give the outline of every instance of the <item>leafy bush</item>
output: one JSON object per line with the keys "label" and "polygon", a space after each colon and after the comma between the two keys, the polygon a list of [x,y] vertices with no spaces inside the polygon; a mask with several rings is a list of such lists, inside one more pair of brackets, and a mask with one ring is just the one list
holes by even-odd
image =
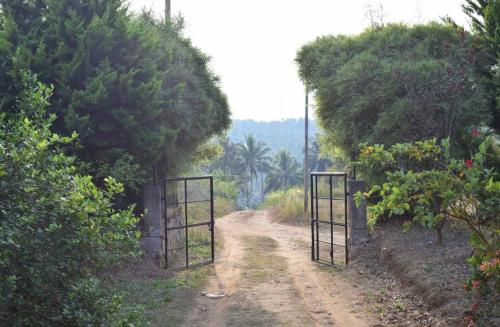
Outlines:
{"label": "leafy bush", "polygon": [[239,196],[238,187],[238,182],[233,180],[228,180],[223,176],[215,176],[214,179],[215,217],[220,217],[224,216],[236,210],[237,204],[238,194]]}
{"label": "leafy bush", "polygon": [[55,116],[46,117],[45,112],[52,89],[25,79],[25,85],[31,85],[21,95],[17,109],[19,113],[9,117],[3,112],[0,116],[0,324],[6,326],[71,326],[110,325],[126,322],[116,317],[120,308],[120,297],[109,295],[96,277],[102,270],[133,254],[138,246],[135,224],[139,221],[133,214],[133,208],[119,212],[113,208],[113,197],[123,191],[123,186],[111,178],[106,179],[106,188],[102,190],[96,187],[89,176],[75,175],[75,159],[64,154],[61,149],[77,137],[62,137],[49,131]]}
{"label": "leafy bush", "polygon": [[126,185],[126,204],[137,200],[144,179],[152,177],[153,163],[161,162],[157,167],[161,175],[172,175],[189,162],[197,148],[212,136],[225,130],[230,125],[229,108],[225,95],[221,91],[218,79],[209,67],[209,58],[182,35],[183,20],[159,21],[150,12],[136,15],[128,11],[126,0],[86,1],[59,0],[55,1],[0,1],[0,94],[2,111],[15,111],[14,100],[22,89],[20,72],[27,70],[37,73],[42,83],[55,85],[53,100],[48,110],[59,117],[51,127],[62,135],[70,135],[74,131],[78,131],[80,147],[71,147],[80,160],[85,161],[85,172],[94,176],[100,186],[103,177],[112,176]]}
{"label": "leafy bush", "polygon": [[226,199],[236,202],[238,195],[238,189],[237,182],[235,181],[228,181],[224,180],[224,176],[218,177],[220,176],[215,176],[214,179],[214,196]]}
{"label": "leafy bush", "polygon": [[471,233],[470,242],[474,249],[473,255],[467,260],[473,269],[471,278],[466,285],[467,289],[476,288],[482,293],[498,294],[500,290],[500,216],[500,174],[499,167],[500,159],[499,150],[492,137],[486,137],[482,143],[480,134],[475,128],[472,132],[475,139],[471,147],[477,149],[470,159],[458,160],[450,157],[449,142],[446,138],[439,145],[436,140],[431,140],[406,144],[396,144],[386,150],[383,145],[370,146],[366,144],[361,145],[360,164],[365,168],[383,168],[386,172],[386,182],[381,185],[374,185],[369,192],[356,194],[356,200],[360,201],[364,197],[373,197],[379,201],[370,209],[372,225],[382,216],[398,216],[409,213],[415,221],[429,227],[438,227],[438,231],[447,220],[455,220],[467,226]]}
{"label": "leafy bush", "polygon": [[500,26],[500,2],[493,0],[465,0],[463,7],[464,13],[470,17],[472,30],[477,38],[475,44],[477,48],[488,52],[487,62],[483,66],[482,73],[494,87],[496,96],[494,101],[491,102],[494,119],[490,126],[495,129],[498,134],[500,131],[500,99],[498,96],[500,93],[500,70],[495,68],[500,61],[500,34],[498,30]]}
{"label": "leafy bush", "polygon": [[295,187],[287,190],[280,190],[271,192],[267,194],[264,204],[261,206],[264,208],[269,208],[276,211],[276,215],[280,221],[284,222],[303,223],[307,221],[304,218],[303,195],[303,188]]}
{"label": "leafy bush", "polygon": [[226,198],[222,198],[218,197],[214,199],[215,213],[215,217],[218,218],[225,216],[235,211],[236,209],[236,205],[234,201]]}
{"label": "leafy bush", "polygon": [[320,125],[324,128],[329,152],[349,154],[357,149],[357,145],[362,142],[377,143],[391,145],[400,142],[411,142],[436,137],[440,139],[449,137],[454,151],[459,152],[464,151],[461,138],[468,127],[486,124],[491,121],[492,113],[490,103],[494,95],[485,84],[486,80],[480,73],[484,68],[484,57],[486,53],[474,47],[475,39],[470,33],[453,26],[435,23],[411,26],[400,24],[391,24],[366,30],[358,35],[350,36],[342,35],[321,37],[300,49],[297,58],[300,76],[310,89],[315,91],[318,104],[317,113]]}

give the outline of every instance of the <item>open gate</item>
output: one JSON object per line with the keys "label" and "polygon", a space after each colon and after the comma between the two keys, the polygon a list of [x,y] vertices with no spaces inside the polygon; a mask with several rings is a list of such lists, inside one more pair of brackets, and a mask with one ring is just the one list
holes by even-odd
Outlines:
{"label": "open gate", "polygon": [[311,197],[311,225],[312,259],[313,261],[332,266],[347,265],[349,260],[348,245],[348,229],[347,190],[347,174],[343,172],[323,173],[314,172],[310,174]]}
{"label": "open gate", "polygon": [[215,254],[214,239],[214,213],[213,176],[204,176],[202,177],[190,177],[170,178],[164,179],[163,188],[164,210],[163,210],[165,233],[165,265],[168,270],[175,270],[195,267],[213,263]]}

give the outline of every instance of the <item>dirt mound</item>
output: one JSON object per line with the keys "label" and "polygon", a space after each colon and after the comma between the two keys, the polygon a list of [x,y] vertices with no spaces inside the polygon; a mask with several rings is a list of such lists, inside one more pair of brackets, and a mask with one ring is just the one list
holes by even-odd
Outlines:
{"label": "dirt mound", "polygon": [[361,255],[367,262],[375,260],[386,266],[402,285],[410,288],[411,292],[424,300],[437,314],[441,316],[451,325],[461,324],[463,313],[471,308],[471,295],[464,290],[461,286],[468,276],[470,267],[466,264],[466,258],[470,255],[472,250],[468,242],[469,235],[465,228],[456,225],[445,226],[443,246],[435,243],[435,231],[429,230],[417,225],[408,232],[403,232],[402,222],[393,221],[385,223],[374,232],[372,241],[367,249]]}

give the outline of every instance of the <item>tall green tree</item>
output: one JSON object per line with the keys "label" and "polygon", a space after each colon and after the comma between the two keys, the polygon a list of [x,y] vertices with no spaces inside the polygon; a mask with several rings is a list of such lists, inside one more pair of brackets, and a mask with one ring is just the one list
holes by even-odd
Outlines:
{"label": "tall green tree", "polygon": [[267,156],[263,156],[265,157],[262,157],[259,163],[259,168],[261,187],[261,202],[263,203],[265,200],[265,181],[266,175],[270,173],[273,169],[271,157]]}
{"label": "tall green tree", "polygon": [[54,85],[55,91],[49,111],[58,115],[52,129],[66,135],[76,131],[79,135],[80,146],[72,148],[74,152],[87,163],[86,171],[101,178],[110,174],[126,182],[129,189],[137,188],[144,178],[152,177],[153,163],[160,162],[161,175],[178,171],[201,143],[230,126],[229,109],[225,95],[221,92],[218,79],[208,67],[209,58],[182,36],[182,21],[160,22],[150,14],[132,15],[123,0],[36,0],[30,1],[0,0],[0,92],[2,111],[16,110],[12,104],[20,90],[20,72],[27,69],[37,73],[42,82]]}
{"label": "tall green tree", "polygon": [[321,153],[320,145],[317,138],[310,141],[309,150],[309,156],[308,160],[309,160],[308,164],[311,171],[323,172],[328,170],[333,164],[331,160]]}
{"label": "tall green tree", "polygon": [[224,137],[217,140],[217,144],[221,146],[223,150],[221,156],[215,160],[213,162],[208,168],[209,171],[219,171],[223,175],[231,177],[236,177],[242,174],[244,167],[241,161],[240,150],[240,145],[235,143],[228,138]]}
{"label": "tall green tree", "polygon": [[274,158],[273,162],[273,166],[267,176],[266,181],[266,189],[269,191],[280,189],[287,189],[292,186],[300,184],[302,180],[302,173],[300,164],[296,160],[290,153],[289,151],[280,151]]}
{"label": "tall green tree", "polygon": [[491,126],[498,132],[500,131],[500,72],[498,68],[500,61],[500,1],[496,0],[466,0],[462,10],[470,17],[472,22],[473,32],[480,37],[483,42],[477,42],[476,47],[486,50],[489,55],[485,66],[482,73],[490,80],[495,89],[496,97],[492,106],[494,119]]}
{"label": "tall green tree", "polygon": [[490,101],[493,95],[485,85],[484,78],[480,73],[485,54],[473,46],[473,37],[468,33],[450,25],[432,23],[425,25],[410,26],[394,24],[369,29],[356,36],[331,36],[321,37],[300,49],[297,59],[300,75],[311,90],[316,90],[318,106],[317,112],[320,123],[326,132],[327,144],[348,156],[362,142],[390,144],[433,138],[450,138],[455,152],[466,151],[463,139],[473,127],[487,126],[492,120]]}
{"label": "tall green tree", "polygon": [[253,195],[253,181],[257,178],[257,174],[267,161],[267,157],[269,150],[265,143],[256,141],[252,134],[250,134],[245,136],[245,141],[240,144],[239,150],[239,154],[241,158],[241,162],[245,170],[246,174],[249,178],[250,189],[249,190],[249,194],[247,194],[247,206]]}

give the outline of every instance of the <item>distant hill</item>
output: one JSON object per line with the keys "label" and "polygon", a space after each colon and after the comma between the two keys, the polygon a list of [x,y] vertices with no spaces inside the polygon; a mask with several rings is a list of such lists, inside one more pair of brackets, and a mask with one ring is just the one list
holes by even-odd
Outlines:
{"label": "distant hill", "polygon": [[[268,122],[262,122],[251,120],[233,120],[232,127],[228,134],[229,138],[234,142],[243,142],[245,134],[253,134],[257,141],[263,141],[269,146],[273,155],[281,150],[289,150],[299,162],[303,162],[304,132],[304,119],[287,119],[287,120]],[[310,138],[315,137],[318,130],[317,123],[313,120],[309,120],[309,132]]]}

